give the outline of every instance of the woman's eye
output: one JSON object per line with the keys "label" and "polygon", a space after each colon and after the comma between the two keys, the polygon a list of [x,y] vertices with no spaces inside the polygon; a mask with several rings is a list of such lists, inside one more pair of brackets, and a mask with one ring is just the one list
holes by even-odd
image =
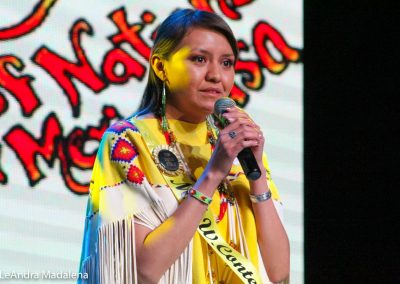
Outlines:
{"label": "woman's eye", "polygon": [[200,56],[193,56],[192,59],[192,61],[199,63],[204,63],[206,61],[205,58],[206,57]]}
{"label": "woman's eye", "polygon": [[233,66],[233,61],[229,59],[223,61],[223,66],[225,67],[229,67]]}

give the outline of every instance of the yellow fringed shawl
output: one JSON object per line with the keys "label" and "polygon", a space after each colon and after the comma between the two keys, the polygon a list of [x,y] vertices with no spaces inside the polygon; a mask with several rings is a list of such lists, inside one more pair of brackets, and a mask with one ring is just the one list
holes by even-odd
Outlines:
{"label": "yellow fringed shawl", "polygon": [[[136,120],[132,119],[115,123],[105,133],[99,147],[96,161],[93,170],[87,210],[80,268],[80,272],[86,272],[90,275],[88,280],[77,282],[84,283],[137,283],[136,268],[135,256],[134,241],[134,222],[155,229],[177,209],[178,203],[155,164],[144,140],[145,135],[139,129],[150,131],[158,144],[166,144],[157,119]],[[196,232],[192,240],[182,254],[163,276],[159,283],[208,283],[216,280],[234,284],[242,282],[207,245],[204,239]],[[241,169],[237,162],[232,166],[231,186],[234,191],[238,206],[239,215],[234,207],[230,207],[222,221],[217,224],[222,237],[228,242],[232,242],[238,251],[249,257],[252,263],[257,267],[263,262],[259,259],[255,222],[249,197],[249,184]],[[171,119],[169,125],[180,145],[186,161],[195,177],[198,178],[202,173],[211,155],[211,149],[207,139],[206,123],[193,124]],[[211,210],[216,217],[219,212],[220,196],[216,190],[211,205]],[[268,182],[272,192],[273,199],[279,200],[279,194],[273,182],[268,174]],[[269,172],[266,156],[264,156],[264,164]]]}

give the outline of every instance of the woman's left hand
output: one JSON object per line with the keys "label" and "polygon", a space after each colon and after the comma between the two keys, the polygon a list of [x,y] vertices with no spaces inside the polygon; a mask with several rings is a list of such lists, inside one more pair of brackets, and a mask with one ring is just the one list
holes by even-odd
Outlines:
{"label": "woman's left hand", "polygon": [[250,137],[252,138],[247,140],[255,140],[259,143],[255,146],[250,147],[259,165],[262,165],[262,160],[263,150],[265,139],[263,134],[260,128],[250,117],[246,112],[239,108],[235,106],[227,109],[223,116],[224,118],[228,120],[230,124],[238,120],[243,122],[244,127],[237,131],[246,131],[246,137]]}

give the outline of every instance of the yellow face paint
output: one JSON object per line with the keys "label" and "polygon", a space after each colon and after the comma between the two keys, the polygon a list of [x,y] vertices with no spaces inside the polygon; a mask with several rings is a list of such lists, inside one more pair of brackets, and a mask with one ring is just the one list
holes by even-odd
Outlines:
{"label": "yellow face paint", "polygon": [[171,56],[169,60],[165,62],[165,64],[169,86],[169,89],[174,92],[184,89],[188,86],[190,78],[189,77],[189,73],[187,69],[186,61],[191,51],[189,47],[183,47],[180,49]]}

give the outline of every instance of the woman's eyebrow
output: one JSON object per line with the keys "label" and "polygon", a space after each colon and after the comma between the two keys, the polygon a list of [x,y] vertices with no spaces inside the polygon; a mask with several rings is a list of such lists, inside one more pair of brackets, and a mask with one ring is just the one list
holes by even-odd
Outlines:
{"label": "woman's eyebrow", "polygon": [[[206,54],[210,54],[212,53],[207,50],[200,48],[192,48],[192,51],[196,51]],[[234,54],[232,53],[225,53],[227,54],[222,54],[221,57],[230,57],[230,56],[234,57]]]}

